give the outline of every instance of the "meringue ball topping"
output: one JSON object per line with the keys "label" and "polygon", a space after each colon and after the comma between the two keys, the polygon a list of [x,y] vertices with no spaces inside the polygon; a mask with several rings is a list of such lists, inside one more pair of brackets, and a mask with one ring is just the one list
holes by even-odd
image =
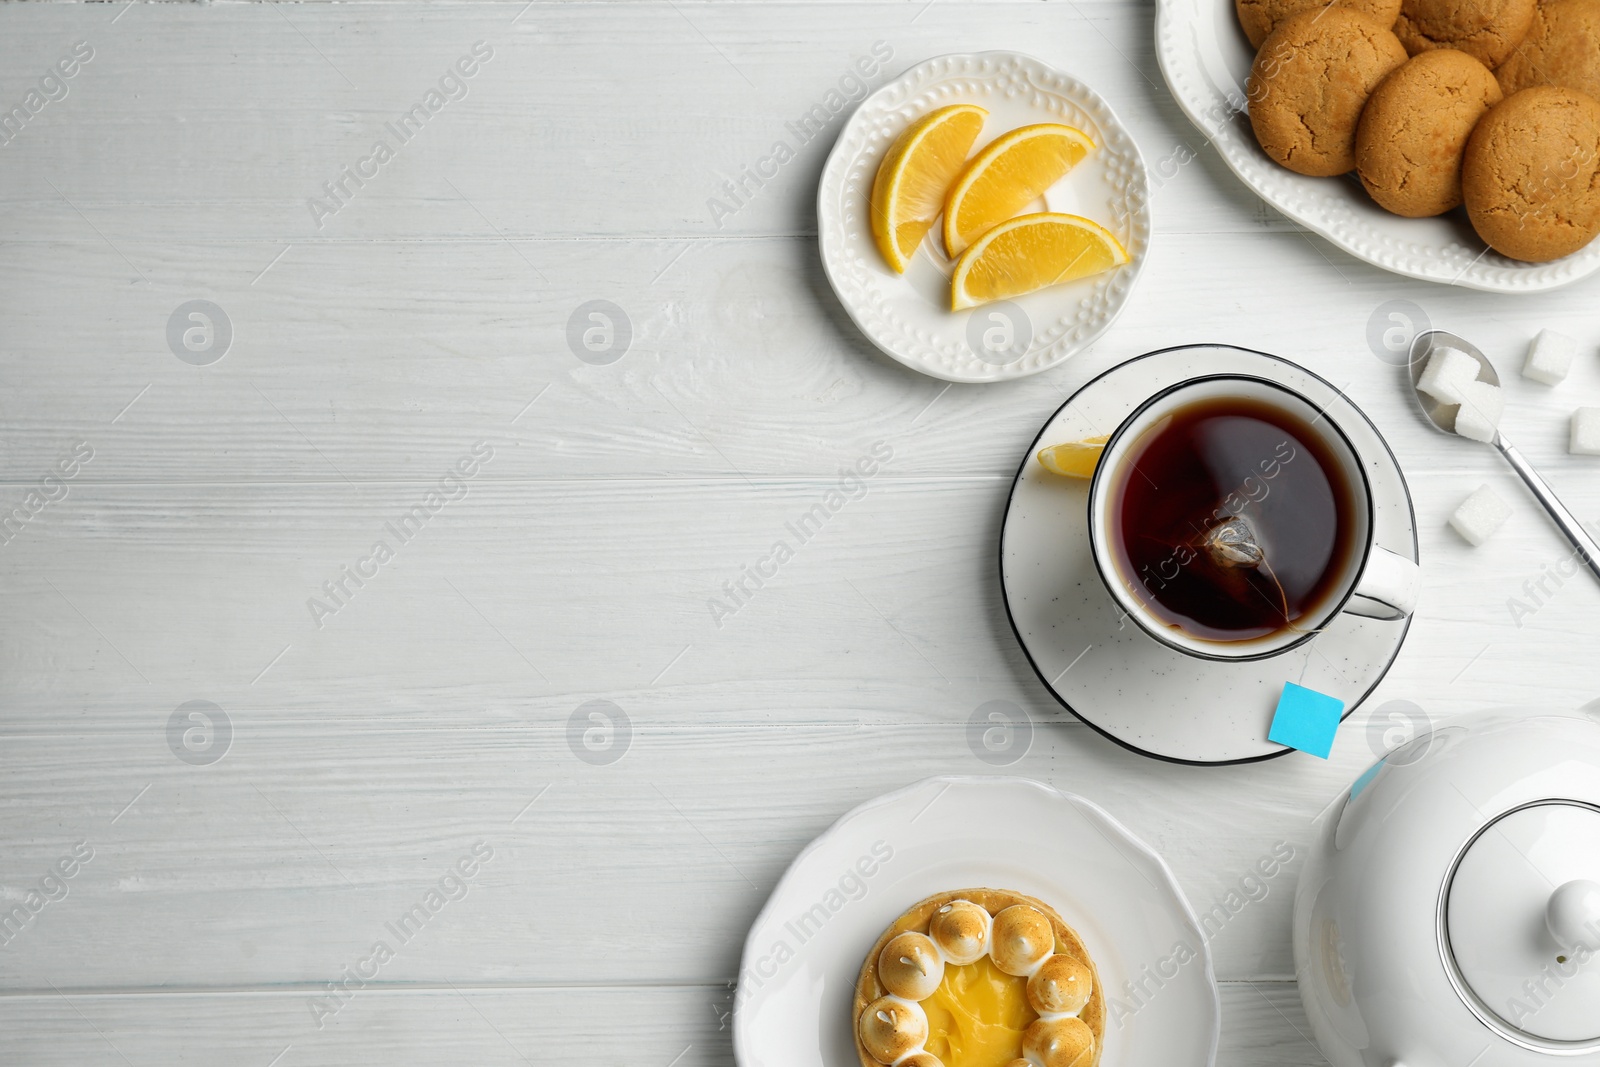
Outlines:
{"label": "meringue ball topping", "polygon": [[891,993],[910,1001],[920,1001],[932,994],[942,980],[944,973],[944,963],[933,940],[926,935],[914,932],[898,934],[888,942],[880,954],[878,962],[878,974],[884,986]]}
{"label": "meringue ball topping", "polygon": [[951,901],[938,909],[931,922],[929,932],[931,937],[942,951],[946,962],[962,965],[974,962],[986,953],[991,921],[989,913],[982,907],[970,901],[958,899]]}
{"label": "meringue ball topping", "polygon": [[1050,956],[1029,979],[1027,993],[1031,1006],[1040,1013],[1059,1013],[1076,1014],[1083,1009],[1093,992],[1093,978],[1091,970],[1083,962],[1060,953]]}
{"label": "meringue ball topping", "polygon": [[858,1031],[862,1044],[871,1055],[881,1063],[891,1064],[924,1044],[929,1034],[927,1018],[919,1006],[892,996],[885,996],[874,1001],[864,1010],[859,1021]]}
{"label": "meringue ball topping", "polygon": [[1064,1018],[1052,1020],[1040,1019],[1031,1023],[1024,1035],[1023,1052],[1043,1067],[1087,1067],[1094,1059],[1095,1037],[1088,1025],[1078,1018]]}
{"label": "meringue ball topping", "polygon": [[993,940],[991,956],[996,966],[1005,973],[1016,976],[1028,976],[1039,963],[1054,951],[1055,938],[1052,924],[1046,916],[1032,906],[1017,904],[1000,911],[993,919]]}
{"label": "meringue ball topping", "polygon": [[1098,1067],[1105,1018],[1098,976],[1086,945],[1048,903],[1008,890],[978,888],[937,893],[906,910],[882,935],[861,966],[852,1007],[859,1067]]}

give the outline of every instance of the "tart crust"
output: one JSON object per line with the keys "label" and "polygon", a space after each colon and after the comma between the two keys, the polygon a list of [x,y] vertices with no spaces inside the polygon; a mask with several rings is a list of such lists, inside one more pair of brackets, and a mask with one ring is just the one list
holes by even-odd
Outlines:
{"label": "tart crust", "polygon": [[1092,1031],[1095,1041],[1093,1057],[1086,1067],[1097,1067],[1103,1050],[1106,1010],[1100,975],[1082,939],[1049,905],[1035,898],[1011,891],[988,888],[972,888],[938,893],[919,902],[908,909],[886,929],[867,954],[860,971],[853,1001],[850,1027],[862,1067],[885,1067],[867,1051],[860,1038],[858,1021],[868,1005],[889,993],[877,973],[877,961],[884,947],[893,937],[906,932],[927,933],[932,919],[938,909],[955,900],[966,900],[983,907],[992,917],[1012,905],[1029,905],[1050,919],[1055,935],[1055,952],[1072,957],[1089,967],[1094,983],[1091,995],[1078,1016]]}

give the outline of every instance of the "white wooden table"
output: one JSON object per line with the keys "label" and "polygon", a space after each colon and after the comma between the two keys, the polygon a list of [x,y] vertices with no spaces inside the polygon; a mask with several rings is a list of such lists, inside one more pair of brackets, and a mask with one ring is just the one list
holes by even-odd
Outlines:
{"label": "white wooden table", "polygon": [[[27,916],[0,946],[0,1063],[21,1064],[729,1064],[731,988],[746,927],[801,846],[854,804],[930,773],[1016,773],[1092,797],[1164,853],[1199,911],[1227,901],[1257,859],[1287,841],[1303,856],[1314,816],[1375,756],[1366,721],[1383,701],[1412,700],[1434,718],[1505,702],[1577,703],[1594,696],[1596,586],[1585,574],[1525,592],[1567,549],[1492,454],[1427,432],[1366,334],[1380,304],[1405,298],[1495,355],[1511,383],[1507,427],[1583,519],[1600,518],[1600,464],[1565,455],[1566,413],[1600,398],[1600,279],[1538,298],[1497,297],[1397,279],[1361,265],[1264,208],[1226,172],[1171,103],[1152,55],[1152,7],[1124,2],[558,3],[13,5],[0,9],[0,108],[24,107],[0,150],[0,409],[6,536],[0,550],[0,903]],[[1299,359],[1347,389],[1386,433],[1410,477],[1423,539],[1424,605],[1396,668],[1324,762],[1303,755],[1232,770],[1173,766],[1126,753],[1070,719],[1032,676],[1002,615],[993,547],[1011,474],[1041,421],[1087,378],[1139,352],[1197,340],[1246,344]],[[1132,305],[1110,335],[1059,370],[1008,386],[944,386],[881,358],[854,332],[821,275],[815,243],[814,184],[841,115],[803,145],[790,123],[855,91],[856,60],[879,53],[869,87],[932,54],[990,48],[1025,49],[1096,86],[1134,130],[1157,181],[1155,247]],[[1223,1064],[1316,1063],[1293,981],[1288,918],[1298,859],[1234,914],[1212,942],[1224,996]],[[719,627],[708,605],[877,440],[894,448],[883,474]],[[967,748],[968,716],[996,698],[1025,707],[1038,724],[1027,756],[996,769]],[[1554,392],[1515,377],[1523,345],[1544,324],[1573,333],[1587,350],[1572,380]],[[1518,507],[1490,544],[1470,550],[1443,523],[1457,501],[1485,481]],[[611,356],[568,345],[569,321],[597,299],[617,305]],[[387,931],[462,862],[471,871],[403,943]],[[779,143],[796,156],[735,206],[722,189]],[[632,729],[574,738],[568,723],[591,700],[622,708]],[[220,307],[232,340],[178,313],[194,299]],[[406,138],[389,130],[433,91],[439,104]]]}

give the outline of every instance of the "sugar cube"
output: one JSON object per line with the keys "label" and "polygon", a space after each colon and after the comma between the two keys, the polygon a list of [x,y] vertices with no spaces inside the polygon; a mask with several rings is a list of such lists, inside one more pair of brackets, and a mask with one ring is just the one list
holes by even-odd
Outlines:
{"label": "sugar cube", "polygon": [[1443,404],[1461,403],[1461,390],[1465,385],[1476,381],[1480,365],[1471,355],[1459,349],[1442,345],[1433,349],[1417,385],[1418,389]]}
{"label": "sugar cube", "polygon": [[1524,377],[1548,385],[1557,385],[1567,377],[1577,352],[1577,342],[1569,336],[1544,328],[1530,344],[1522,373]]}
{"label": "sugar cube", "polygon": [[1503,412],[1505,402],[1503,390],[1486,382],[1474,381],[1460,386],[1461,402],[1455,418],[1455,432],[1459,435],[1483,442],[1493,442],[1497,434],[1498,423]]}
{"label": "sugar cube", "polygon": [[1600,408],[1586,407],[1577,409],[1572,415],[1569,448],[1570,454],[1591,455],[1600,455]]}
{"label": "sugar cube", "polygon": [[1512,510],[1486,483],[1469,495],[1450,517],[1449,524],[1471,545],[1480,545],[1499,528],[1511,514]]}

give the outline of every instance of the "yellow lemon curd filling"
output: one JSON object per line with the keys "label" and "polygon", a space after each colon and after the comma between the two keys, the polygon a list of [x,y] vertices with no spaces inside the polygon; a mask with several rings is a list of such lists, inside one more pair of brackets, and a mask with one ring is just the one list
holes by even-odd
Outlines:
{"label": "yellow lemon curd filling", "polygon": [[996,967],[987,955],[968,965],[946,965],[940,986],[921,1003],[930,1027],[925,1049],[939,1058],[946,1067],[1003,1067],[1022,1055],[1023,1032],[1038,1016],[1026,999],[1027,978],[1007,975]]}

